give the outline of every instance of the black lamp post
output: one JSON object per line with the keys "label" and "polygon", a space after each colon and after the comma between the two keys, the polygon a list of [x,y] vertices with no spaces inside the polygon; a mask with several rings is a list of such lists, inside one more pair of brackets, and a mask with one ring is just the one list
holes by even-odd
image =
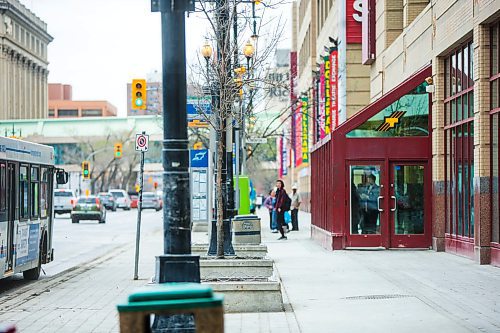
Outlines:
{"label": "black lamp post", "polygon": [[165,205],[163,213],[164,251],[162,255],[156,257],[156,274],[155,281],[159,283],[174,282],[200,282],[199,256],[191,254],[191,223],[189,173],[189,158],[186,109],[186,96],[187,92],[186,79],[185,19],[185,11],[194,10],[194,1],[185,1],[151,0],[151,8],[153,12],[161,11],[162,43],[163,116],[163,128],[164,132],[162,156],[163,166],[163,198]]}

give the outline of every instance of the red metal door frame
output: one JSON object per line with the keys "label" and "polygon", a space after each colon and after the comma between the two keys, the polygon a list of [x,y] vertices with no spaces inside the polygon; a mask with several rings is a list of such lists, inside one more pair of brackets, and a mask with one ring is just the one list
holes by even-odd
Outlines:
{"label": "red metal door frame", "polygon": [[[432,238],[432,225],[431,220],[432,198],[431,188],[432,176],[430,164],[426,160],[416,161],[401,161],[395,160],[389,162],[389,184],[388,188],[390,200],[392,196],[395,196],[394,177],[394,166],[396,165],[409,166],[420,165],[424,166],[424,189],[423,193],[424,199],[424,234],[398,235],[395,234],[395,211],[388,210],[388,214],[390,233],[390,238],[389,243],[391,248],[427,248],[431,246]],[[390,207],[392,209],[394,204],[391,200]]]}
{"label": "red metal door frame", "polygon": [[[388,248],[389,244],[388,208],[388,178],[386,161],[382,160],[348,160],[346,163],[346,178],[346,203],[347,201],[345,216],[346,223],[345,227],[347,239],[347,247],[379,247]],[[384,198],[380,198],[380,208],[384,210],[379,213],[380,225],[380,234],[351,234],[351,180],[350,166],[365,166],[380,166],[380,178],[379,182],[380,186],[380,196]]]}

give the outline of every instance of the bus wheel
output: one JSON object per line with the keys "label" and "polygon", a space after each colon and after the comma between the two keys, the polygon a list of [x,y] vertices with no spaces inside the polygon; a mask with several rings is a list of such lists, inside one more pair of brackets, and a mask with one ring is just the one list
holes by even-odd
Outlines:
{"label": "bus wheel", "polygon": [[[42,255],[42,248],[40,245],[40,251],[39,256],[38,263],[37,267],[24,271],[23,272],[23,276],[25,280],[38,280],[40,276],[41,269]],[[43,243],[43,239],[42,241],[41,245]]]}

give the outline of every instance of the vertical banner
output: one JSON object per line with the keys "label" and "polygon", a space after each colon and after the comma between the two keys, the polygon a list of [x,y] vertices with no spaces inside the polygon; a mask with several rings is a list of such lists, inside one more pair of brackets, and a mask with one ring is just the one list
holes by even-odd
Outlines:
{"label": "vertical banner", "polygon": [[279,177],[280,179],[283,175],[283,171],[282,173],[283,167],[283,155],[282,157],[283,149],[283,136],[280,136],[278,139],[278,147],[277,156],[278,154]]}
{"label": "vertical banner", "polygon": [[297,104],[296,108],[295,117],[295,133],[296,131],[295,140],[295,165],[298,166],[302,164],[302,119],[303,117],[302,112],[302,108],[303,102],[300,100]]}
{"label": "vertical banner", "polygon": [[320,67],[320,82],[319,87],[320,91],[319,96],[319,116],[318,121],[319,119],[320,135],[320,139],[324,139],[326,130],[325,115],[326,115],[325,110],[325,83],[326,79],[325,74],[325,64],[321,64]]}
{"label": "vertical banner", "polygon": [[330,75],[330,109],[332,121],[331,124],[332,124],[331,128],[333,129],[337,128],[339,124],[338,107],[338,51],[336,47],[331,49],[330,56],[330,68],[331,66]]}
{"label": "vertical banner", "polygon": [[281,166],[280,170],[281,176],[285,176],[288,174],[287,163],[288,158],[287,155],[287,144],[285,138],[285,133],[283,130],[283,133],[281,137],[281,149],[282,147],[281,154]]}
{"label": "vertical banner", "polygon": [[324,62],[325,69],[324,74],[325,78],[324,83],[325,96],[324,100],[325,106],[325,135],[330,135],[332,127],[331,124],[331,89],[330,82],[331,70],[330,55],[328,55],[323,58]]}
{"label": "vertical banner", "polygon": [[306,96],[302,97],[302,123],[301,121],[302,129],[302,140],[301,152],[302,163],[308,163],[309,144],[308,131],[308,98],[309,97]]}
{"label": "vertical banner", "polygon": [[362,44],[362,8],[363,0],[346,0],[346,31],[347,43]]}
{"label": "vertical banner", "polygon": [[[297,90],[296,86],[297,82],[297,52],[290,52],[290,96],[291,116],[292,114],[291,121],[291,147],[293,156],[297,156],[298,151],[296,149],[297,143],[296,145],[297,139],[296,141],[297,136],[296,117],[297,111],[296,113],[297,107]],[[295,161],[291,162],[296,165]]]}

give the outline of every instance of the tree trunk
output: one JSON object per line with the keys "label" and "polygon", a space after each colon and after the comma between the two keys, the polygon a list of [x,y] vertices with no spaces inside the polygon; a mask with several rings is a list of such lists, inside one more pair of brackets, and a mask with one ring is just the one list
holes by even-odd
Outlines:
{"label": "tree trunk", "polygon": [[223,158],[225,158],[224,144],[221,139],[220,134],[218,134],[217,147],[217,171],[216,184],[217,206],[217,210],[216,214],[217,218],[216,226],[217,232],[217,258],[224,258],[224,241],[223,218],[223,201],[224,199],[222,189],[223,186],[222,171]]}

